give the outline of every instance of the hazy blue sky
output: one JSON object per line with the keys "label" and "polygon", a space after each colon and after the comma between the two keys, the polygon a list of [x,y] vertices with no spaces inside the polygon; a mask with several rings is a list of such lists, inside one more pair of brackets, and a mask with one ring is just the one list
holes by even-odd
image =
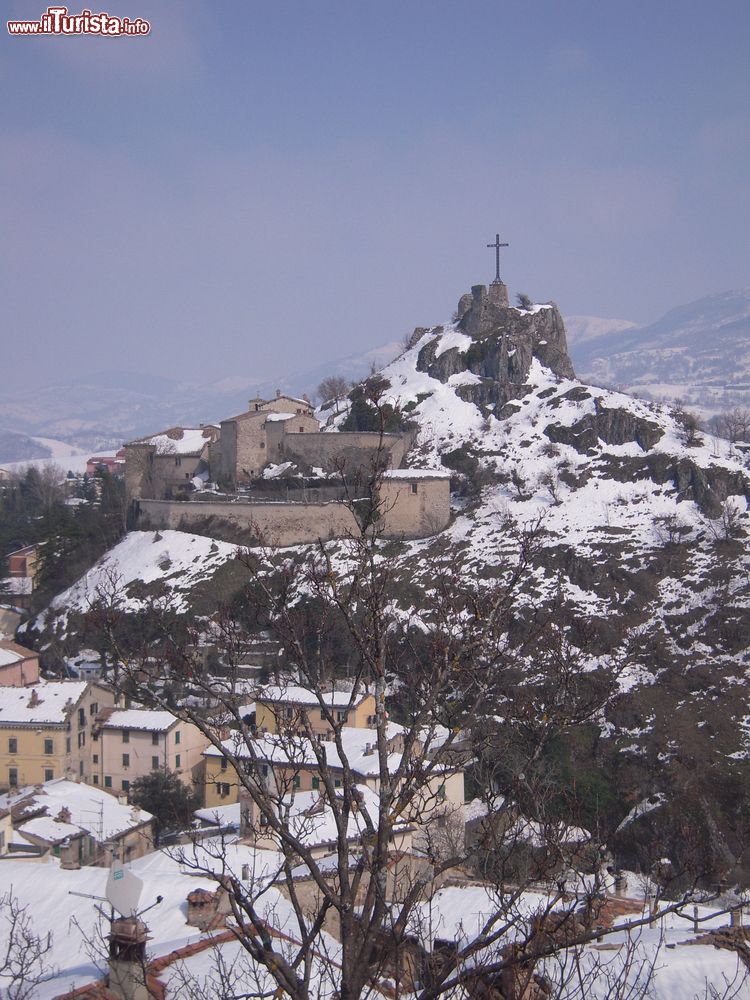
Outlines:
{"label": "hazy blue sky", "polygon": [[[397,339],[414,327],[447,319],[465,288],[493,277],[492,253],[484,248],[498,230],[509,243],[502,270],[511,290],[558,301],[563,311],[650,321],[675,304],[749,283],[750,7],[747,0],[616,2],[447,0],[267,0],[199,2],[108,0],[88,8],[152,20],[152,34],[140,39],[10,38],[2,23],[0,148],[2,251],[0,282],[4,360],[28,384],[114,367],[204,380],[239,374],[272,376]],[[47,1],[9,0],[2,17],[38,17]]]}

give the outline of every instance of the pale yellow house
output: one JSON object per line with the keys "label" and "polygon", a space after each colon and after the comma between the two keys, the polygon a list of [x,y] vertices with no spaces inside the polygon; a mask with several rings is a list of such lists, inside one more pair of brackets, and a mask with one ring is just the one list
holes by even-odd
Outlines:
{"label": "pale yellow house", "polygon": [[93,764],[93,783],[114,794],[128,793],[134,781],[155,771],[164,770],[174,772],[188,788],[201,784],[203,754],[208,742],[196,726],[181,721],[168,711],[128,709],[105,713],[98,723],[96,760]]}
{"label": "pale yellow house", "polygon": [[0,687],[0,790],[38,784],[60,777],[74,777],[85,782],[90,779],[94,724],[99,711],[114,704],[113,692],[99,684],[81,681],[40,682],[30,687]]}
{"label": "pale yellow house", "polygon": [[[298,685],[287,684],[267,686],[256,694],[254,730],[260,735],[304,731],[307,724],[315,735],[330,736],[333,725],[367,731],[370,741],[374,742],[375,710],[375,697],[365,691],[355,696],[351,691],[331,691],[322,693],[323,705],[315,692]],[[236,772],[228,760],[214,747],[208,747],[205,753],[204,800],[206,808],[237,803],[239,794],[239,783]],[[302,787],[312,788],[312,774],[308,774]]]}
{"label": "pale yellow house", "polygon": [[307,724],[315,734],[325,735],[330,733],[334,724],[362,729],[375,727],[376,704],[374,696],[365,691],[354,695],[352,691],[337,690],[321,693],[322,701],[316,692],[295,685],[268,686],[256,695],[256,728],[259,733],[267,732],[272,733],[285,732],[291,729],[304,729]]}

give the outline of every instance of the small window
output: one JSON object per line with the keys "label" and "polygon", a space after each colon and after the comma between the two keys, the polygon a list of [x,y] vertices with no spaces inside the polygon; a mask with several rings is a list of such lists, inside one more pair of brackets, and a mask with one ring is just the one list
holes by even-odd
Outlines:
{"label": "small window", "polygon": [[79,708],[78,713],[78,721],[79,727],[85,726],[86,720],[85,712],[84,708]]}
{"label": "small window", "polygon": [[53,780],[54,776],[54,770],[50,768],[46,768],[44,771],[44,780],[45,782]]}
{"label": "small window", "polygon": [[315,776],[312,779],[312,789],[314,790],[318,790],[320,786],[320,781],[319,777]]}
{"label": "small window", "polygon": [[191,478],[191,474],[186,472],[185,477],[186,480],[190,480]]}
{"label": "small window", "polygon": [[181,466],[181,456],[180,458],[179,456],[175,458],[175,466]]}
{"label": "small window", "polygon": [[152,745],[157,746],[159,745],[159,733],[157,732],[152,732]]}
{"label": "small window", "polygon": [[411,493],[416,495],[418,491],[418,487],[417,483],[411,483]]}
{"label": "small window", "polygon": [[91,717],[97,714],[99,709],[98,704],[97,702],[92,702],[89,709]]}
{"label": "small window", "polygon": [[96,730],[92,732],[92,739],[94,742],[98,742],[99,738],[99,734]]}
{"label": "small window", "polygon": [[260,444],[260,448],[263,449],[265,448],[265,442],[261,441]]}
{"label": "small window", "polygon": [[82,760],[80,761],[79,762],[79,774],[82,778],[84,774],[84,761]]}
{"label": "small window", "polygon": [[181,741],[181,734],[179,730],[175,732],[175,737],[174,739],[175,745],[179,745]]}
{"label": "small window", "polygon": [[11,737],[8,741],[8,754],[17,754],[17,738]]}
{"label": "small window", "polygon": [[67,737],[66,738],[66,753],[69,754],[71,753],[71,737],[69,736]]}
{"label": "small window", "polygon": [[445,784],[441,784],[437,790],[437,796],[438,800],[444,800],[446,796],[446,791]]}
{"label": "small window", "polygon": [[130,760],[129,753],[124,753],[122,756],[122,766],[127,768],[128,766],[129,768]]}
{"label": "small window", "polygon": [[152,756],[152,770],[158,770],[160,765],[159,762],[159,757],[157,756]]}
{"label": "small window", "polygon": [[222,771],[226,771],[228,768],[228,761],[226,757],[222,757],[221,760],[220,767]]}
{"label": "small window", "polygon": [[99,755],[97,754],[93,754],[92,757],[92,763],[94,764],[98,764],[99,762]]}
{"label": "small window", "polygon": [[125,779],[123,779],[121,784],[122,786],[122,790],[126,792],[128,792],[130,788],[130,784],[129,780]]}
{"label": "small window", "polygon": [[18,786],[18,773],[17,768],[9,768],[9,787],[14,788]]}
{"label": "small window", "polygon": [[52,738],[44,738],[44,755],[52,755],[54,752],[54,746]]}
{"label": "small window", "polygon": [[301,776],[299,775],[295,775],[293,779],[293,785],[295,789],[299,789],[301,786]]}
{"label": "small window", "polygon": [[337,711],[336,716],[337,714],[337,721],[342,723],[346,723],[348,719],[348,712],[344,711]]}
{"label": "small window", "polygon": [[99,782],[99,777],[96,773],[93,776],[93,784],[98,786]]}
{"label": "small window", "polygon": [[299,429],[299,433],[304,433],[304,427],[300,426]]}
{"label": "small window", "polygon": [[111,776],[105,776],[104,779],[104,787],[107,788],[111,788],[112,786],[112,780]]}
{"label": "small window", "polygon": [[175,769],[179,769],[181,765],[181,755],[176,753],[175,758]]}
{"label": "small window", "polygon": [[342,785],[341,779],[337,777],[334,781],[334,787],[339,789]]}
{"label": "small window", "polygon": [[81,748],[85,746],[86,740],[86,734],[85,730],[78,733],[77,739],[78,747]]}
{"label": "small window", "polygon": [[326,713],[324,709],[320,709],[320,717],[322,721],[326,721]]}
{"label": "small window", "polygon": [[125,743],[129,743],[130,741],[130,731],[126,729],[122,731],[122,742]]}

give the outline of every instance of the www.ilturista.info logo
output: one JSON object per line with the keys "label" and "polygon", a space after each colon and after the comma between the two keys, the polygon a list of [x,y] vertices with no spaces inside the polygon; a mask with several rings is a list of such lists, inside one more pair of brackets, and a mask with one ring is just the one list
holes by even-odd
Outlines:
{"label": "www.ilturista.info logo", "polygon": [[144,19],[113,16],[104,12],[95,14],[86,9],[76,15],[69,15],[67,6],[51,6],[35,21],[7,21],[7,30],[12,35],[76,35],[87,34],[111,36],[141,36],[148,35],[150,31],[150,22]]}

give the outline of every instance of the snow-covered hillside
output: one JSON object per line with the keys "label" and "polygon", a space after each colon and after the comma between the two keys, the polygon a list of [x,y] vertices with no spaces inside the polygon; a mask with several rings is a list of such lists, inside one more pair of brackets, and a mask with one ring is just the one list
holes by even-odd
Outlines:
{"label": "snow-covered hillside", "polygon": [[41,628],[50,623],[63,630],[70,614],[88,612],[94,602],[101,602],[125,612],[136,612],[143,609],[154,596],[166,596],[175,611],[187,611],[189,596],[196,586],[210,579],[219,567],[234,558],[237,547],[225,542],[177,531],[167,530],[162,532],[132,531],[103,557],[75,584],[55,598],[48,609],[37,618],[36,625]]}

